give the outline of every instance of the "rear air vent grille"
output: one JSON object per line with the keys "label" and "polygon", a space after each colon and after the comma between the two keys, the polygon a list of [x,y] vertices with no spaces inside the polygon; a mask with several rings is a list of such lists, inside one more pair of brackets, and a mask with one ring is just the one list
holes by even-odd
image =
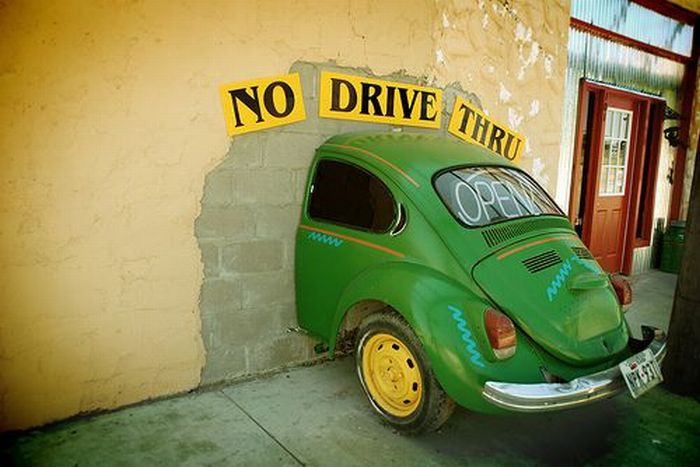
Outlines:
{"label": "rear air vent grille", "polygon": [[489,247],[493,247],[514,238],[533,231],[550,228],[565,228],[572,229],[567,220],[563,218],[550,218],[534,219],[521,222],[510,222],[500,225],[484,229],[482,235],[486,243]]}
{"label": "rear air vent grille", "polygon": [[593,259],[593,257],[589,251],[586,248],[582,247],[572,247],[571,249],[576,255],[577,256],[582,259]]}
{"label": "rear air vent grille", "polygon": [[554,265],[562,262],[560,256],[553,250],[549,250],[540,254],[533,256],[522,261],[524,265],[528,270],[529,272],[533,274],[548,268]]}

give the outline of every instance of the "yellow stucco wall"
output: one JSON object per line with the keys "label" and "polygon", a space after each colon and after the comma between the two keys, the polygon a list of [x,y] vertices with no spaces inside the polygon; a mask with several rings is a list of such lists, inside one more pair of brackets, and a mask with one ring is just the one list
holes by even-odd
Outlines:
{"label": "yellow stucco wall", "polygon": [[457,1],[437,1],[439,12],[432,34],[435,42],[436,60],[430,71],[441,82],[457,82],[480,97],[486,111],[525,135],[527,139],[522,165],[528,171],[553,194],[556,187],[559,151],[561,139],[561,122],[567,54],[569,14],[569,2],[526,0],[517,2]]}
{"label": "yellow stucco wall", "polygon": [[530,137],[523,164],[552,190],[556,175],[569,3],[538,0],[512,2],[508,9],[496,1],[391,1],[353,0],[326,2],[79,1],[51,2],[38,1],[0,2],[0,194],[0,430],[34,426],[90,410],[115,407],[197,387],[205,357],[201,340],[198,297],[203,271],[193,225],[199,209],[205,175],[226,153],[229,145],[216,87],[222,83],[285,73],[295,60],[336,61],[341,65],[368,67],[377,75],[403,70],[439,86],[455,81],[479,96],[486,110]]}

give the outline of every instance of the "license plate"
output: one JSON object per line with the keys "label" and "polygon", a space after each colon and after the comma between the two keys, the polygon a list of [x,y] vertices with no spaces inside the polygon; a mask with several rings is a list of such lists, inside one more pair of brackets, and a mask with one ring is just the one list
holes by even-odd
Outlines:
{"label": "license plate", "polygon": [[627,386],[633,398],[635,399],[653,387],[660,383],[663,379],[660,368],[652,351],[648,349],[631,357],[619,364],[620,369]]}

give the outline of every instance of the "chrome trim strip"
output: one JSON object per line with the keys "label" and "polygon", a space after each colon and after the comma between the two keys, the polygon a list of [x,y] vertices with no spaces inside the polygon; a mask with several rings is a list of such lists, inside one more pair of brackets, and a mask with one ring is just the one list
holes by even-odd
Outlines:
{"label": "chrome trim strip", "polygon": [[[529,412],[541,412],[565,409],[587,404],[600,399],[611,397],[624,390],[626,386],[618,366],[617,365],[606,370],[578,378],[566,383],[519,384],[489,381],[485,383],[482,395],[486,400],[495,405],[512,411]],[[666,355],[666,335],[658,332],[648,347],[654,354],[660,365]]]}
{"label": "chrome trim strip", "polygon": [[397,236],[402,233],[405,229],[408,222],[406,209],[402,203],[398,203],[398,209],[399,213],[398,218],[390,232],[390,236]]}

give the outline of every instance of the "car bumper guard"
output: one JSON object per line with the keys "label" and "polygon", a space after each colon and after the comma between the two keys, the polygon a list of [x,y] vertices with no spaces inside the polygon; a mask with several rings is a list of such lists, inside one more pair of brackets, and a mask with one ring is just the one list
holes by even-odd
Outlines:
{"label": "car bumper guard", "polygon": [[[482,394],[484,398],[494,405],[513,411],[526,412],[538,412],[551,411],[571,408],[614,396],[624,390],[626,386],[619,367],[615,365],[614,367],[595,373],[577,378],[567,383],[553,383],[521,384],[489,381],[485,383]],[[641,351],[645,348],[651,349],[660,364],[666,353],[666,337],[663,332],[649,327],[643,327],[643,333],[647,338],[642,341],[633,340],[633,347],[635,351]]]}

